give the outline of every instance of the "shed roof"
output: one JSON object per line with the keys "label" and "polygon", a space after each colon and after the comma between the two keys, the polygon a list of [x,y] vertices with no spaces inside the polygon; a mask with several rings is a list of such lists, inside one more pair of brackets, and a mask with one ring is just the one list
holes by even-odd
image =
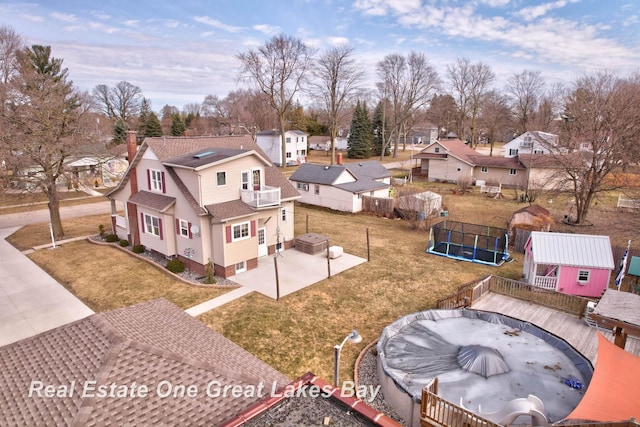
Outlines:
{"label": "shed roof", "polygon": [[569,266],[599,268],[612,270],[615,268],[610,240],[609,236],[560,233],[539,232],[533,231],[529,238],[535,263],[565,265]]}

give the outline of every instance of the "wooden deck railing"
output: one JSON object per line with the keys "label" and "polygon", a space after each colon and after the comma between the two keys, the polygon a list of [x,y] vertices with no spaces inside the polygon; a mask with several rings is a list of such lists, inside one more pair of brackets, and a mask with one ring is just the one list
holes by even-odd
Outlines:
{"label": "wooden deck railing", "polygon": [[489,292],[493,292],[552,308],[578,316],[579,318],[583,317],[589,299],[577,296],[564,294],[530,285],[526,283],[497,276],[488,276],[459,286],[456,293],[440,299],[436,302],[437,309],[451,309],[471,306],[483,296]]}

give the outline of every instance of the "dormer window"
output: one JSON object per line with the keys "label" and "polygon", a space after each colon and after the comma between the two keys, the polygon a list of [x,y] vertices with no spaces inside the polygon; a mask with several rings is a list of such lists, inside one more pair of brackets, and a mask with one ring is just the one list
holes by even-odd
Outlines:
{"label": "dormer window", "polygon": [[148,169],[148,184],[149,190],[159,192],[165,192],[164,183],[164,174],[162,171],[153,169]]}

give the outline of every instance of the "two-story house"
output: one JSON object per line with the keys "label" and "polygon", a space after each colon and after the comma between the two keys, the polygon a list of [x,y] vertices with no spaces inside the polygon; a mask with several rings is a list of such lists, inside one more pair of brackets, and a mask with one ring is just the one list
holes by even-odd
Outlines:
{"label": "two-story house", "polygon": [[527,131],[510,141],[504,145],[504,156],[508,158],[512,158],[514,157],[539,154],[550,154],[558,145],[558,136],[550,133],[538,131]]}
{"label": "two-story house", "polygon": [[[307,134],[299,130],[290,130],[285,132],[286,156],[286,165],[295,165],[305,163],[307,154]],[[258,145],[275,165],[279,166],[283,165],[281,139],[281,133],[277,130],[264,130],[256,134],[256,142]]]}
{"label": "two-story house", "polygon": [[211,261],[216,275],[226,277],[257,267],[259,257],[293,246],[294,230],[294,201],[301,196],[249,136],[201,137],[168,137],[146,138],[136,152],[135,132],[129,132],[127,137],[130,165],[124,177],[117,187],[106,195],[111,201],[113,232],[133,245],[140,244],[169,258],[178,258],[190,264],[192,270],[203,273],[207,264]]}

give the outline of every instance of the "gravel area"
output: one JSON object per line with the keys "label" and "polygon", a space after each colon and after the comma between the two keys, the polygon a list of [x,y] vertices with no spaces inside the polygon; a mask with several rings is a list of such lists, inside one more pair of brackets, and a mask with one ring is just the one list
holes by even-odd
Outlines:
{"label": "gravel area", "polygon": [[[362,357],[358,366],[358,374],[357,381],[358,385],[364,385],[376,387],[380,385],[377,372],[377,353],[376,346],[372,345]],[[381,390],[372,402],[367,402],[370,406],[385,414],[399,423],[405,426],[409,425],[399,416],[398,416],[392,408],[385,401],[383,392]]]}
{"label": "gravel area", "polygon": [[[163,268],[165,268],[168,261],[165,256],[157,252],[145,249],[143,252],[135,255],[139,256]],[[185,266],[185,271],[181,273],[175,273],[183,279],[194,284],[208,286],[205,282],[205,277],[189,270],[188,263]],[[215,275],[216,283],[211,286],[238,286],[237,282]],[[106,243],[105,238],[99,235],[89,237],[91,240],[102,243]],[[133,254],[131,246],[123,247]],[[118,242],[114,243],[108,243],[118,246]]]}

